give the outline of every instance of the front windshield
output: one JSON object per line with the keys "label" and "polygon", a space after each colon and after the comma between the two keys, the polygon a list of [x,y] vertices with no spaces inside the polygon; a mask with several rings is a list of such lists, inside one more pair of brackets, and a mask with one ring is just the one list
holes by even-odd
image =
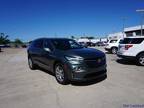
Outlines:
{"label": "front windshield", "polygon": [[82,45],[78,44],[76,41],[68,39],[55,39],[53,40],[52,41],[52,42],[54,46],[56,49],[65,50],[74,49],[78,49],[83,48]]}

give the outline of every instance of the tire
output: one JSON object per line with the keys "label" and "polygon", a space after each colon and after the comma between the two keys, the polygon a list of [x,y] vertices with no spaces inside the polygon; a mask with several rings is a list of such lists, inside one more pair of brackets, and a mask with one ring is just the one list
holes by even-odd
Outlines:
{"label": "tire", "polygon": [[31,57],[28,57],[28,63],[29,67],[31,70],[35,70],[36,69],[36,65],[34,63]]}
{"label": "tire", "polygon": [[111,50],[112,54],[117,54],[117,50],[119,50],[115,47],[114,46]]}
{"label": "tire", "polygon": [[143,53],[137,56],[137,64],[141,66],[144,66],[144,53]]}
{"label": "tire", "polygon": [[64,69],[64,66],[60,63],[59,63],[55,65],[55,70],[54,68],[55,73],[55,77],[58,83],[63,85],[67,85],[68,83],[68,77]]}

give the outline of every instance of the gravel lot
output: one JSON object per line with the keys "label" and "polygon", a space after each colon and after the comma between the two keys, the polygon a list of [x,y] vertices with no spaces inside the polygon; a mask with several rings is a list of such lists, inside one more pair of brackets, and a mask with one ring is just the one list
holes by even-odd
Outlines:
{"label": "gravel lot", "polygon": [[[100,82],[94,82],[91,84],[84,84],[86,85],[78,84],[71,84],[63,86],[57,83],[54,77],[46,72],[41,70],[37,70],[33,71],[28,68],[27,61],[26,49],[4,49],[4,52],[0,52],[0,108],[132,108],[129,106],[136,105],[144,105],[144,67],[138,66],[133,62],[125,62],[119,59],[115,55],[109,54],[105,54],[107,55],[108,75],[107,79]],[[144,108],[144,107],[138,107],[132,107],[135,108]],[[100,50],[104,50],[101,47]]]}

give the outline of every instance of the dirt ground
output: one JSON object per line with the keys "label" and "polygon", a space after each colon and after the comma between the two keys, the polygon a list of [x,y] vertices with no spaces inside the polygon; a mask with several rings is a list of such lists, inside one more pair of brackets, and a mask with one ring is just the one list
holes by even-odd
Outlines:
{"label": "dirt ground", "polygon": [[[0,52],[0,108],[144,108],[144,67],[138,66],[133,62],[124,61],[120,59],[118,59],[116,55],[109,54],[107,53],[108,77],[104,80],[99,82],[94,82],[90,84],[77,84],[61,85],[57,83],[54,76],[50,75],[47,71],[39,70],[29,70],[27,63],[27,58],[26,49],[3,49],[3,52]],[[100,50],[105,51],[101,47]]]}

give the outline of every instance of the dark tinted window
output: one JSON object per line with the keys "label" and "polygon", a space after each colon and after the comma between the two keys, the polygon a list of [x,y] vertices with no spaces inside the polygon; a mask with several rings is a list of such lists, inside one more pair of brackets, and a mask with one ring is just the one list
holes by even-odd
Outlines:
{"label": "dark tinted window", "polygon": [[120,44],[123,43],[123,40],[120,40],[119,42]]}
{"label": "dark tinted window", "polygon": [[37,48],[43,48],[43,40],[41,39],[34,41],[34,47]]}
{"label": "dark tinted window", "polygon": [[49,48],[52,52],[53,48],[49,40],[48,39],[44,41],[44,48]]}
{"label": "dark tinted window", "polygon": [[122,42],[122,44],[140,44],[143,40],[144,42],[144,38],[125,38]]}

